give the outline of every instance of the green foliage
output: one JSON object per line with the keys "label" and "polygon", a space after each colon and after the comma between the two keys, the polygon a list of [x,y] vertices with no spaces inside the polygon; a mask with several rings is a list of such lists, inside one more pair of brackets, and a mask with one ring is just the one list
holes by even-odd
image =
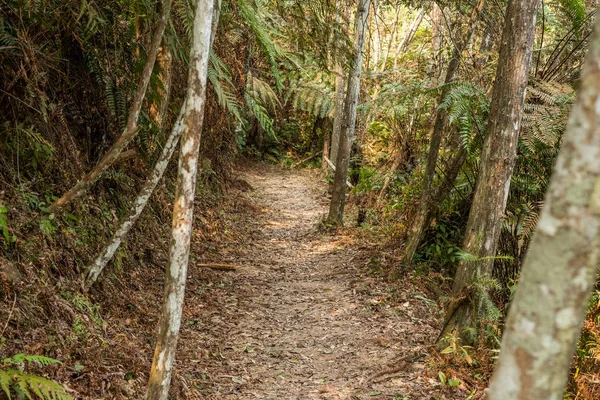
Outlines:
{"label": "green foliage", "polygon": [[0,199],[0,230],[2,234],[2,238],[4,242],[5,247],[7,247],[16,241],[16,236],[10,233],[7,216],[8,210],[4,204]]}
{"label": "green foliage", "polygon": [[18,354],[11,357],[3,359],[0,368],[0,385],[9,400],[15,395],[17,399],[22,399],[26,398],[32,400],[36,398],[43,400],[71,400],[72,396],[68,394],[64,387],[56,382],[35,374],[24,373],[24,368],[29,364],[34,364],[41,368],[50,365],[63,364],[59,361],[45,356],[35,356],[22,354]]}
{"label": "green foliage", "polygon": [[486,130],[490,104],[485,92],[475,86],[465,82],[453,82],[447,86],[448,92],[440,104],[439,109],[445,111],[447,115],[449,123],[454,126],[462,142],[462,144],[467,150],[469,155],[473,156],[479,148],[483,142],[482,138]]}

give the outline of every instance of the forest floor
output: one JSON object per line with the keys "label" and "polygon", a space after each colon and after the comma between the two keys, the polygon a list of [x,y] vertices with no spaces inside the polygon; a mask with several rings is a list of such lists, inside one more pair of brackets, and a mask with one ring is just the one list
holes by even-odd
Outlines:
{"label": "forest floor", "polygon": [[[253,189],[243,194],[251,206],[238,216],[247,233],[231,243],[223,243],[208,257],[216,262],[234,263],[240,267],[235,271],[220,273],[221,283],[212,282],[221,289],[210,307],[203,303],[201,289],[195,288],[196,293],[187,293],[185,323],[180,341],[176,375],[190,390],[208,399],[364,399],[383,398],[406,399],[465,399],[469,393],[462,388],[442,384],[426,352],[434,342],[439,329],[438,308],[410,278],[389,284],[381,274],[372,273],[372,250],[355,239],[350,228],[331,233],[319,227],[327,210],[328,200],[322,179],[309,171],[291,171],[269,166],[254,166],[244,172],[243,177]],[[206,289],[215,294],[214,287]]]}

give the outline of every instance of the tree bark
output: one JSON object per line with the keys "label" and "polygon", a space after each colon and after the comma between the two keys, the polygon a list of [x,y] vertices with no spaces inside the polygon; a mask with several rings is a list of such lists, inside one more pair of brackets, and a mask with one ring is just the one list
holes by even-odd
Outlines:
{"label": "tree bark", "polygon": [[[431,137],[425,173],[423,179],[423,185],[417,213],[411,229],[411,233],[406,248],[404,259],[404,263],[410,264],[428,228],[431,217],[435,211],[436,203],[434,203],[433,194],[434,190],[433,186],[437,162],[447,117],[444,111],[438,110]],[[450,91],[448,84],[454,81],[457,72],[459,67],[463,52],[470,41],[474,32],[474,27],[480,11],[483,7],[485,0],[480,0],[473,10],[467,25],[467,32],[465,36],[455,44],[451,59],[449,63],[445,78],[445,85],[439,98],[438,104],[441,104],[444,99]]]}
{"label": "tree bark", "polygon": [[524,263],[517,291],[509,311],[499,359],[488,395],[488,400],[562,399],[572,358],[585,316],[588,299],[596,281],[600,243],[600,40],[598,34],[600,25],[596,23],[595,34],[591,42],[577,100],[573,108],[542,211],[532,243]]}
{"label": "tree bark", "polygon": [[475,192],[463,244],[463,251],[477,258],[477,261],[463,261],[459,263],[453,287],[453,299],[465,298],[447,319],[445,333],[454,332],[462,337],[464,341],[471,342],[470,338],[464,334],[464,327],[475,327],[476,319],[479,312],[481,295],[473,292],[474,287],[481,277],[491,276],[492,269],[510,186],[510,181],[517,155],[517,147],[534,41],[536,16],[540,0],[511,0],[508,4],[503,32],[495,83],[493,88],[490,118],[483,147]]}
{"label": "tree bark", "polygon": [[[346,73],[344,63],[338,60],[335,67],[335,103],[333,127],[331,137],[331,148],[329,158],[335,162],[337,159],[340,137],[344,115],[344,104],[346,81],[345,77]],[[348,8],[344,6],[343,2],[339,2],[344,8],[344,16],[349,19],[349,12]]]}
{"label": "tree bark", "polygon": [[169,262],[165,280],[163,306],[159,324],[157,341],[150,376],[146,400],[167,400],[170,384],[183,307],[193,216],[200,138],[203,125],[208,64],[211,42],[211,25],[213,18],[214,0],[196,0],[195,7],[193,42],[190,57],[190,67],[186,100],[186,108],[183,118],[182,141],[178,168],[177,187],[174,203]]}
{"label": "tree bark", "polygon": [[430,82],[429,87],[437,87],[441,78],[441,51],[443,43],[443,14],[438,4],[434,2],[430,13],[432,34],[431,47],[432,55],[430,63],[428,66],[427,72],[428,78]]}
{"label": "tree bark", "polygon": [[342,225],[346,191],[346,184],[348,172],[350,153],[350,143],[354,136],[355,131],[358,100],[360,88],[360,80],[362,69],[362,64],[368,18],[370,6],[370,0],[359,0],[355,21],[354,57],[348,80],[348,87],[345,102],[343,122],[338,144],[338,152],[336,160],[336,168],[331,202],[327,222],[333,225]]}
{"label": "tree bark", "polygon": [[48,212],[55,212],[60,208],[84,194],[106,169],[110,167],[135,136],[137,132],[137,123],[144,99],[154,66],[171,9],[172,0],[163,0],[162,8],[147,55],[147,59],[133,102],[129,111],[128,117],[124,131],[107,153],[93,169],[60,198],[54,203],[48,207]]}

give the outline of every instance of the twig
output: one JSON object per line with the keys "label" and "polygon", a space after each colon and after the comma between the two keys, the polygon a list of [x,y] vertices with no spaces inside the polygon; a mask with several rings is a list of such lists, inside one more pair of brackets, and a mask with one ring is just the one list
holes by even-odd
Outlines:
{"label": "twig", "polygon": [[[324,156],[325,161],[327,162],[330,167],[334,172],[336,171],[336,167],[335,166],[328,157]],[[350,189],[354,188],[354,186],[347,180],[346,179],[346,184]]]}
{"label": "twig", "polygon": [[4,334],[7,328],[12,316],[16,303],[17,295],[15,294],[12,306],[7,320],[1,333],[0,332],[0,336],[1,338]]}
{"label": "twig", "polygon": [[292,165],[291,168],[296,168],[306,162],[314,158],[323,153],[323,151],[319,151],[321,152],[318,152]]}

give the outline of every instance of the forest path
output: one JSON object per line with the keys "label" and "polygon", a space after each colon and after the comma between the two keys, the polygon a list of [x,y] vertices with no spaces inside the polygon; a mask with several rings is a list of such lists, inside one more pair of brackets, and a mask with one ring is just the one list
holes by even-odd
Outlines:
{"label": "forest path", "polygon": [[[384,304],[388,289],[364,274],[366,262],[348,237],[318,232],[318,223],[325,213],[328,202],[324,195],[324,185],[308,172],[285,171],[271,166],[246,171],[244,178],[255,188],[249,194],[251,201],[261,211],[245,222],[253,225],[252,239],[234,258],[241,268],[234,272],[221,272],[233,280],[224,286],[221,310],[216,312],[203,323],[202,338],[194,337],[192,342],[211,343],[215,346],[207,357],[213,361],[206,372],[209,378],[199,386],[203,395],[210,399],[371,399],[375,398],[428,399],[439,382],[423,374],[424,359],[419,356],[435,334],[435,330],[417,315],[428,312],[429,306],[414,292],[400,293],[402,305],[395,307]],[[365,280],[372,282],[370,288],[364,285]]]}

